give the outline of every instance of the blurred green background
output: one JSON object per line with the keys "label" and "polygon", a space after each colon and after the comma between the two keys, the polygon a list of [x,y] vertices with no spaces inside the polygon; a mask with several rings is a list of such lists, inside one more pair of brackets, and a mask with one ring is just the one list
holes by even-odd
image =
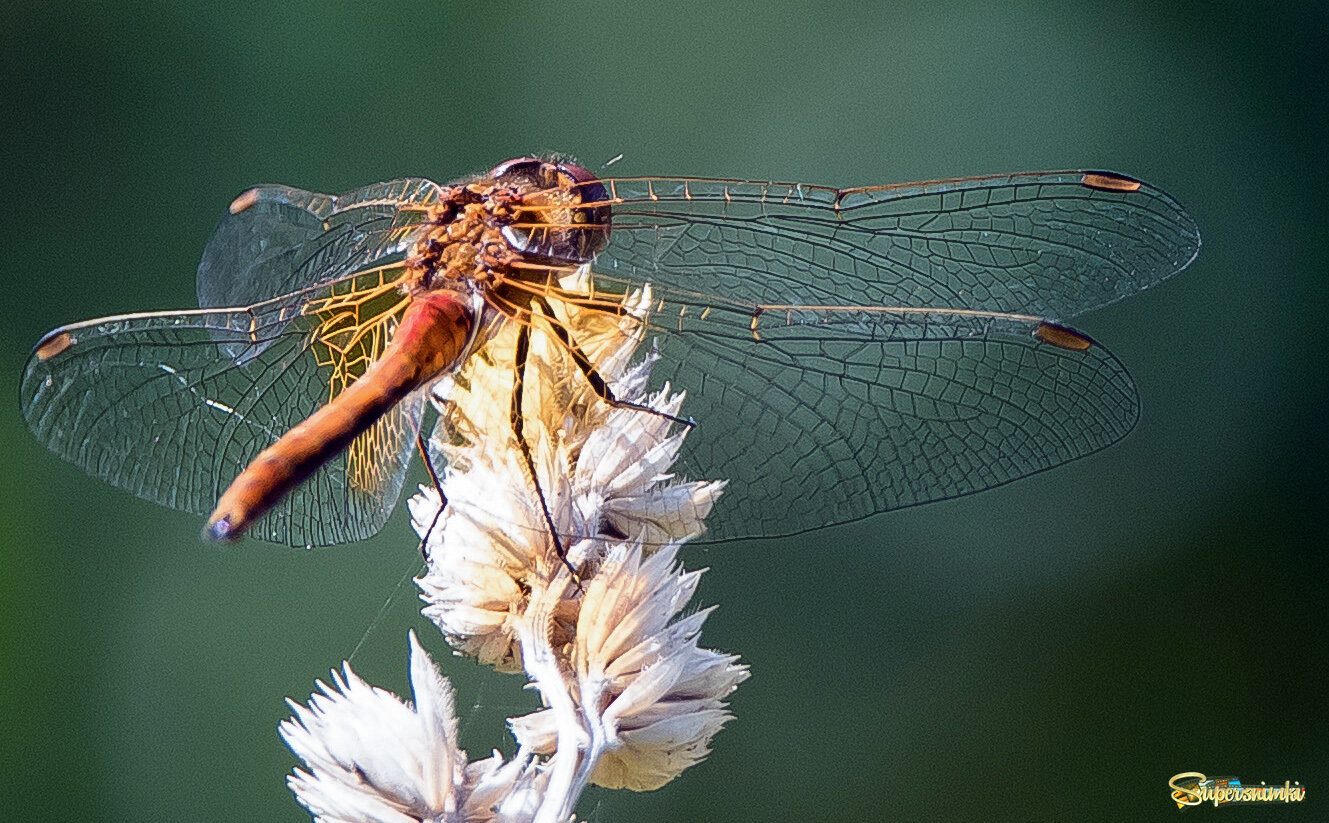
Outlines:
{"label": "blurred green background", "polygon": [[[708,645],[740,653],[753,671],[709,760],[652,796],[592,790],[579,812],[591,820],[1135,820],[1176,816],[1165,782],[1182,770],[1307,785],[1311,807],[1329,790],[1325,584],[1325,371],[1319,326],[1326,307],[1325,14],[1321,3],[777,3],[48,3],[0,11],[5,313],[0,332],[0,435],[9,455],[0,478],[0,810],[11,820],[307,820],[282,783],[294,760],[274,733],[288,696],[300,699],[346,655],[367,679],[399,691],[406,686],[406,628],[420,625],[414,597],[415,541],[401,512],[379,540],[311,553],[248,543],[223,549],[198,542],[200,521],[117,493],[47,453],[25,432],[16,410],[18,377],[29,348],[47,328],[96,315],[193,305],[196,259],[226,203],[250,183],[276,181],[333,193],[399,175],[454,179],[520,153],[568,151],[592,168],[622,152],[614,172],[738,176],[852,185],[1057,167],[1111,168],[1157,183],[1189,206],[1205,236],[1199,261],[1173,282],[1078,322],[1129,365],[1144,398],[1143,422],[1110,451],[1006,488],[793,539],[689,550],[688,564],[710,566],[698,603],[722,605],[704,635]],[[506,743],[500,719],[534,702],[516,683],[450,657],[435,632],[421,635],[459,683],[466,744],[475,757]],[[1308,808],[1209,812],[1272,820],[1323,818]]]}

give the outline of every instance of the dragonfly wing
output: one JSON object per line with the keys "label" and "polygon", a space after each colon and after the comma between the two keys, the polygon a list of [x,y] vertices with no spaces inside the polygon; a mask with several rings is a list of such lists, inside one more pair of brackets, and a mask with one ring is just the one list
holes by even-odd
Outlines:
{"label": "dragonfly wing", "polygon": [[1113,173],[1077,171],[1023,174],[841,190],[807,185],[653,178],[603,180],[613,208],[610,242],[595,262],[602,273],[746,304],[896,306],[975,309],[1067,319],[1155,285],[1186,267],[1199,251],[1200,237],[1194,221],[1173,198],[1152,186]]}
{"label": "dragonfly wing", "polygon": [[[27,364],[21,386],[22,413],[30,429],[48,448],[92,474],[147,500],[200,515],[209,513],[227,484],[262,450],[327,401],[374,358],[397,320],[394,307],[362,318],[353,344],[347,328],[328,321],[346,314],[337,307],[339,297],[365,292],[363,278],[350,278],[306,292],[301,305],[326,310],[295,313],[285,298],[245,308],[128,315],[81,323],[52,331],[39,343]],[[254,537],[297,546],[339,543],[362,539],[378,531],[393,509],[402,484],[422,405],[417,397],[397,407],[344,452],[319,470],[250,530]]]}
{"label": "dragonfly wing", "polygon": [[691,395],[685,409],[700,422],[685,444],[693,473],[732,479],[712,534],[718,538],[786,534],[997,486],[1099,450],[1125,435],[1139,415],[1136,390],[1121,363],[1091,339],[1055,323],[1158,284],[1190,264],[1201,243],[1195,223],[1170,195],[1138,181],[1104,171],[1023,174],[855,189],[734,181],[645,178],[602,180],[613,214],[608,245],[595,260],[595,286],[609,294],[649,282],[656,299],[650,321],[660,335],[662,360],[655,370]]}
{"label": "dragonfly wing", "polygon": [[440,186],[426,179],[414,178],[379,183],[337,196],[306,191],[282,185],[258,185],[235,199],[205,248],[198,270],[197,284],[200,307],[209,308],[247,306],[338,279],[371,266],[399,259],[408,249],[428,207],[439,202]]}
{"label": "dragonfly wing", "polygon": [[683,409],[699,422],[684,444],[683,466],[690,475],[731,480],[710,527],[709,539],[785,535],[992,488],[1101,450],[1124,436],[1138,419],[1138,394],[1123,365],[1103,347],[1067,329],[1060,332],[1083,349],[1051,345],[1030,334],[1040,326],[1019,321],[985,319],[921,325],[916,317],[846,310],[763,317],[755,337],[749,327],[736,332],[744,317],[715,310],[704,319],[686,315],[655,322],[661,359],[653,372],[689,394]]}

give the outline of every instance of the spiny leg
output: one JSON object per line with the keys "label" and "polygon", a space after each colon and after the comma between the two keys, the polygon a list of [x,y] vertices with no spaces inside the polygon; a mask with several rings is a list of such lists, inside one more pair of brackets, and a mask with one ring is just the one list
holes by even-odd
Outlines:
{"label": "spiny leg", "polygon": [[514,355],[514,383],[510,416],[512,429],[517,443],[534,484],[543,514],[557,555],[572,574],[574,581],[578,579],[577,572],[568,559],[540,483],[530,446],[524,435],[523,395],[525,367],[529,351],[530,335],[530,323],[519,323]]}
{"label": "spiny leg", "polygon": [[447,505],[447,499],[443,491],[439,477],[433,465],[428,451],[427,444],[422,434],[417,431],[416,438],[416,444],[431,482],[440,497],[440,505],[431,521],[429,528],[421,536],[419,547],[419,551],[426,562],[428,561],[427,544],[427,539],[433,532]]}
{"label": "spiny leg", "polygon": [[[543,296],[533,295],[532,302],[539,305],[547,322],[563,346],[567,350],[594,392],[605,402],[614,408],[625,408],[650,413],[690,428],[695,427],[696,422],[690,418],[680,418],[645,405],[617,399],[596,368],[572,337],[567,328],[554,316],[551,306]],[[564,302],[576,302],[571,299]]]}

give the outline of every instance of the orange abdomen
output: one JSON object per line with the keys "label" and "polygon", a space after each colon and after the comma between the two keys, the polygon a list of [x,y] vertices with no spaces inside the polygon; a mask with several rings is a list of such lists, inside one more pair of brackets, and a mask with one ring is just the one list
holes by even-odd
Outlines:
{"label": "orange abdomen", "polygon": [[261,452],[224,491],[204,530],[205,537],[233,541],[286,494],[342,450],[408,394],[457,364],[465,349],[475,319],[472,309],[455,294],[437,291],[414,299],[404,312],[402,321],[382,355],[358,378],[333,399]]}

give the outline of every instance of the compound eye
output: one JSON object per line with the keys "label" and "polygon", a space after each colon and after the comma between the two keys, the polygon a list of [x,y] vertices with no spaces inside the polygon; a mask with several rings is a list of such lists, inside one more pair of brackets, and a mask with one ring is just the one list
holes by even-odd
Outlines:
{"label": "compound eye", "polygon": [[[602,203],[608,200],[607,190],[594,174],[582,167],[573,163],[557,163],[557,171],[571,180],[583,204]],[[608,207],[604,206],[604,217],[608,218]]]}
{"label": "compound eye", "polygon": [[588,170],[574,163],[542,160],[530,156],[504,161],[490,172],[497,185],[511,188],[519,194],[514,221],[502,228],[502,234],[513,249],[534,258],[561,263],[588,263],[607,243],[610,231],[611,211],[605,186]]}
{"label": "compound eye", "polygon": [[559,162],[557,168],[560,188],[566,185],[575,194],[578,205],[572,211],[573,226],[564,235],[563,251],[566,259],[588,263],[608,242],[612,218],[608,192],[596,176],[586,169],[573,163]]}
{"label": "compound eye", "polygon": [[493,168],[490,173],[491,178],[504,183],[515,182],[507,178],[517,178],[534,182],[540,175],[540,170],[545,161],[533,157],[525,156],[504,161]]}

